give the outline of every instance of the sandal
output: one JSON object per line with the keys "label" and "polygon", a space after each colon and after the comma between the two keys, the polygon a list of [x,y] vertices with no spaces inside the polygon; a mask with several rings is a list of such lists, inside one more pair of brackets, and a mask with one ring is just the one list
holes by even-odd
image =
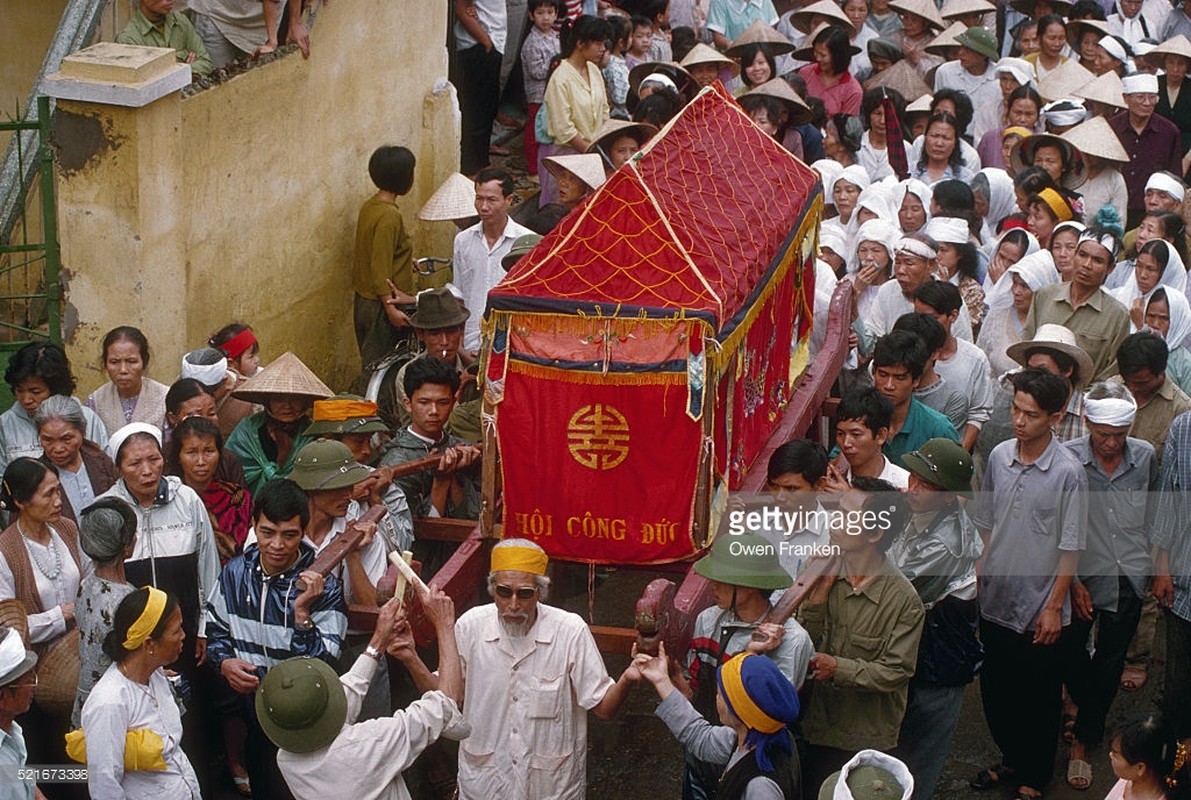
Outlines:
{"label": "sandal", "polygon": [[1145,685],[1148,675],[1146,667],[1124,667],[1120,681],[1120,688],[1125,691],[1132,692],[1138,691]]}
{"label": "sandal", "polygon": [[1076,790],[1083,791],[1089,788],[1092,782],[1092,767],[1087,761],[1081,760],[1071,760],[1068,764],[1066,779],[1067,785]]}
{"label": "sandal", "polygon": [[243,776],[239,776],[232,774],[232,778],[235,790],[241,797],[252,798],[252,791],[248,775]]}
{"label": "sandal", "polygon": [[971,788],[982,791],[1000,786],[1013,776],[1014,771],[1002,763],[1000,763],[981,770],[968,782]]}

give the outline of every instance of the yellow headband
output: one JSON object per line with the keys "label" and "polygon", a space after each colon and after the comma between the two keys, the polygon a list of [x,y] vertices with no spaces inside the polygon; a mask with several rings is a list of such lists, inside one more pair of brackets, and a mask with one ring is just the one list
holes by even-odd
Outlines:
{"label": "yellow headband", "polygon": [[1023,127],[1017,126],[1006,127],[1002,132],[1001,137],[1003,140],[1010,135],[1015,135],[1024,138],[1028,137],[1033,134],[1031,131]]}
{"label": "yellow headband", "polygon": [[1039,192],[1038,196],[1048,207],[1056,217],[1058,222],[1064,222],[1073,219],[1073,212],[1069,204],[1053,189],[1048,187]]}
{"label": "yellow headband", "polygon": [[341,399],[315,401],[312,416],[313,421],[329,421],[340,422],[352,419],[377,416],[378,406],[375,402]]}
{"label": "yellow headband", "polygon": [[743,662],[753,654],[745,653],[732,658],[721,667],[720,679],[732,711],[748,728],[767,734],[777,733],[785,724],[771,717],[761,710],[747,693],[743,685],[741,674]]}
{"label": "yellow headband", "polygon": [[515,546],[493,548],[491,559],[491,572],[516,571],[539,575],[545,575],[548,562],[547,554],[534,548]]}
{"label": "yellow headband", "polygon": [[146,586],[149,596],[145,607],[138,619],[130,626],[123,644],[124,649],[130,651],[136,650],[149,638],[160,620],[168,599],[166,593],[152,586]]}

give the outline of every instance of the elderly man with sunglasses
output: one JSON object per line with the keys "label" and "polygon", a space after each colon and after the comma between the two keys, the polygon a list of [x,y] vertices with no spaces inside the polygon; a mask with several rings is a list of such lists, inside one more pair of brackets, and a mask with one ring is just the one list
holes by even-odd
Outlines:
{"label": "elderly man with sunglasses", "polygon": [[[610,677],[587,624],[579,616],[545,604],[550,582],[546,575],[547,555],[535,542],[519,539],[505,539],[493,547],[488,587],[495,603],[473,608],[460,617],[455,628],[465,681],[463,711],[471,725],[471,735],[460,743],[458,782],[460,800],[526,799],[539,800],[581,800],[585,797],[587,710],[606,720],[615,716],[637,676],[631,665],[617,682]],[[437,678],[418,663],[405,663],[421,692],[437,689]]]}

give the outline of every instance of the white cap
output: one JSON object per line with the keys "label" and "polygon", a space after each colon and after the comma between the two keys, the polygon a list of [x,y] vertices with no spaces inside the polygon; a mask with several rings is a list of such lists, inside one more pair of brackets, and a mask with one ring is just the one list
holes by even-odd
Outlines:
{"label": "white cap", "polygon": [[1157,94],[1159,90],[1158,81],[1155,75],[1147,73],[1136,73],[1122,78],[1123,92],[1125,95],[1137,93],[1150,93]]}
{"label": "white cap", "polygon": [[942,217],[932,217],[927,224],[925,233],[937,242],[942,242],[954,244],[965,244],[969,242],[970,233],[968,223],[960,218]]}
{"label": "white cap", "polygon": [[1182,183],[1168,174],[1162,172],[1158,172],[1151,175],[1144,186],[1146,191],[1152,189],[1167,193],[1176,200],[1181,202],[1184,199],[1186,188]]}
{"label": "white cap", "polygon": [[124,442],[132,435],[142,433],[151,435],[157,442],[160,448],[162,441],[162,432],[157,427],[147,423],[135,422],[126,425],[117,430],[110,438],[106,448],[106,452],[113,462],[117,462],[120,449]]}

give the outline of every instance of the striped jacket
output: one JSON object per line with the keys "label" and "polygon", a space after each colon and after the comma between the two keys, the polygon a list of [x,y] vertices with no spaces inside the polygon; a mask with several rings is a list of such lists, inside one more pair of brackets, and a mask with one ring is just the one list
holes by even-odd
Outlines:
{"label": "striped jacket", "polygon": [[239,658],[256,666],[259,677],[279,661],[296,656],[316,657],[333,664],[338,655],[347,627],[346,607],[340,582],[333,576],[327,576],[323,593],[311,609],[312,629],[306,630],[294,629],[294,601],[300,593],[295,584],[300,574],[314,559],[313,549],[303,542],[297,562],[285,571],[269,577],[260,566],[258,545],[249,543],[242,554],[230,560],[223,568],[206,605],[207,659],[218,672],[223,661],[229,658]]}

